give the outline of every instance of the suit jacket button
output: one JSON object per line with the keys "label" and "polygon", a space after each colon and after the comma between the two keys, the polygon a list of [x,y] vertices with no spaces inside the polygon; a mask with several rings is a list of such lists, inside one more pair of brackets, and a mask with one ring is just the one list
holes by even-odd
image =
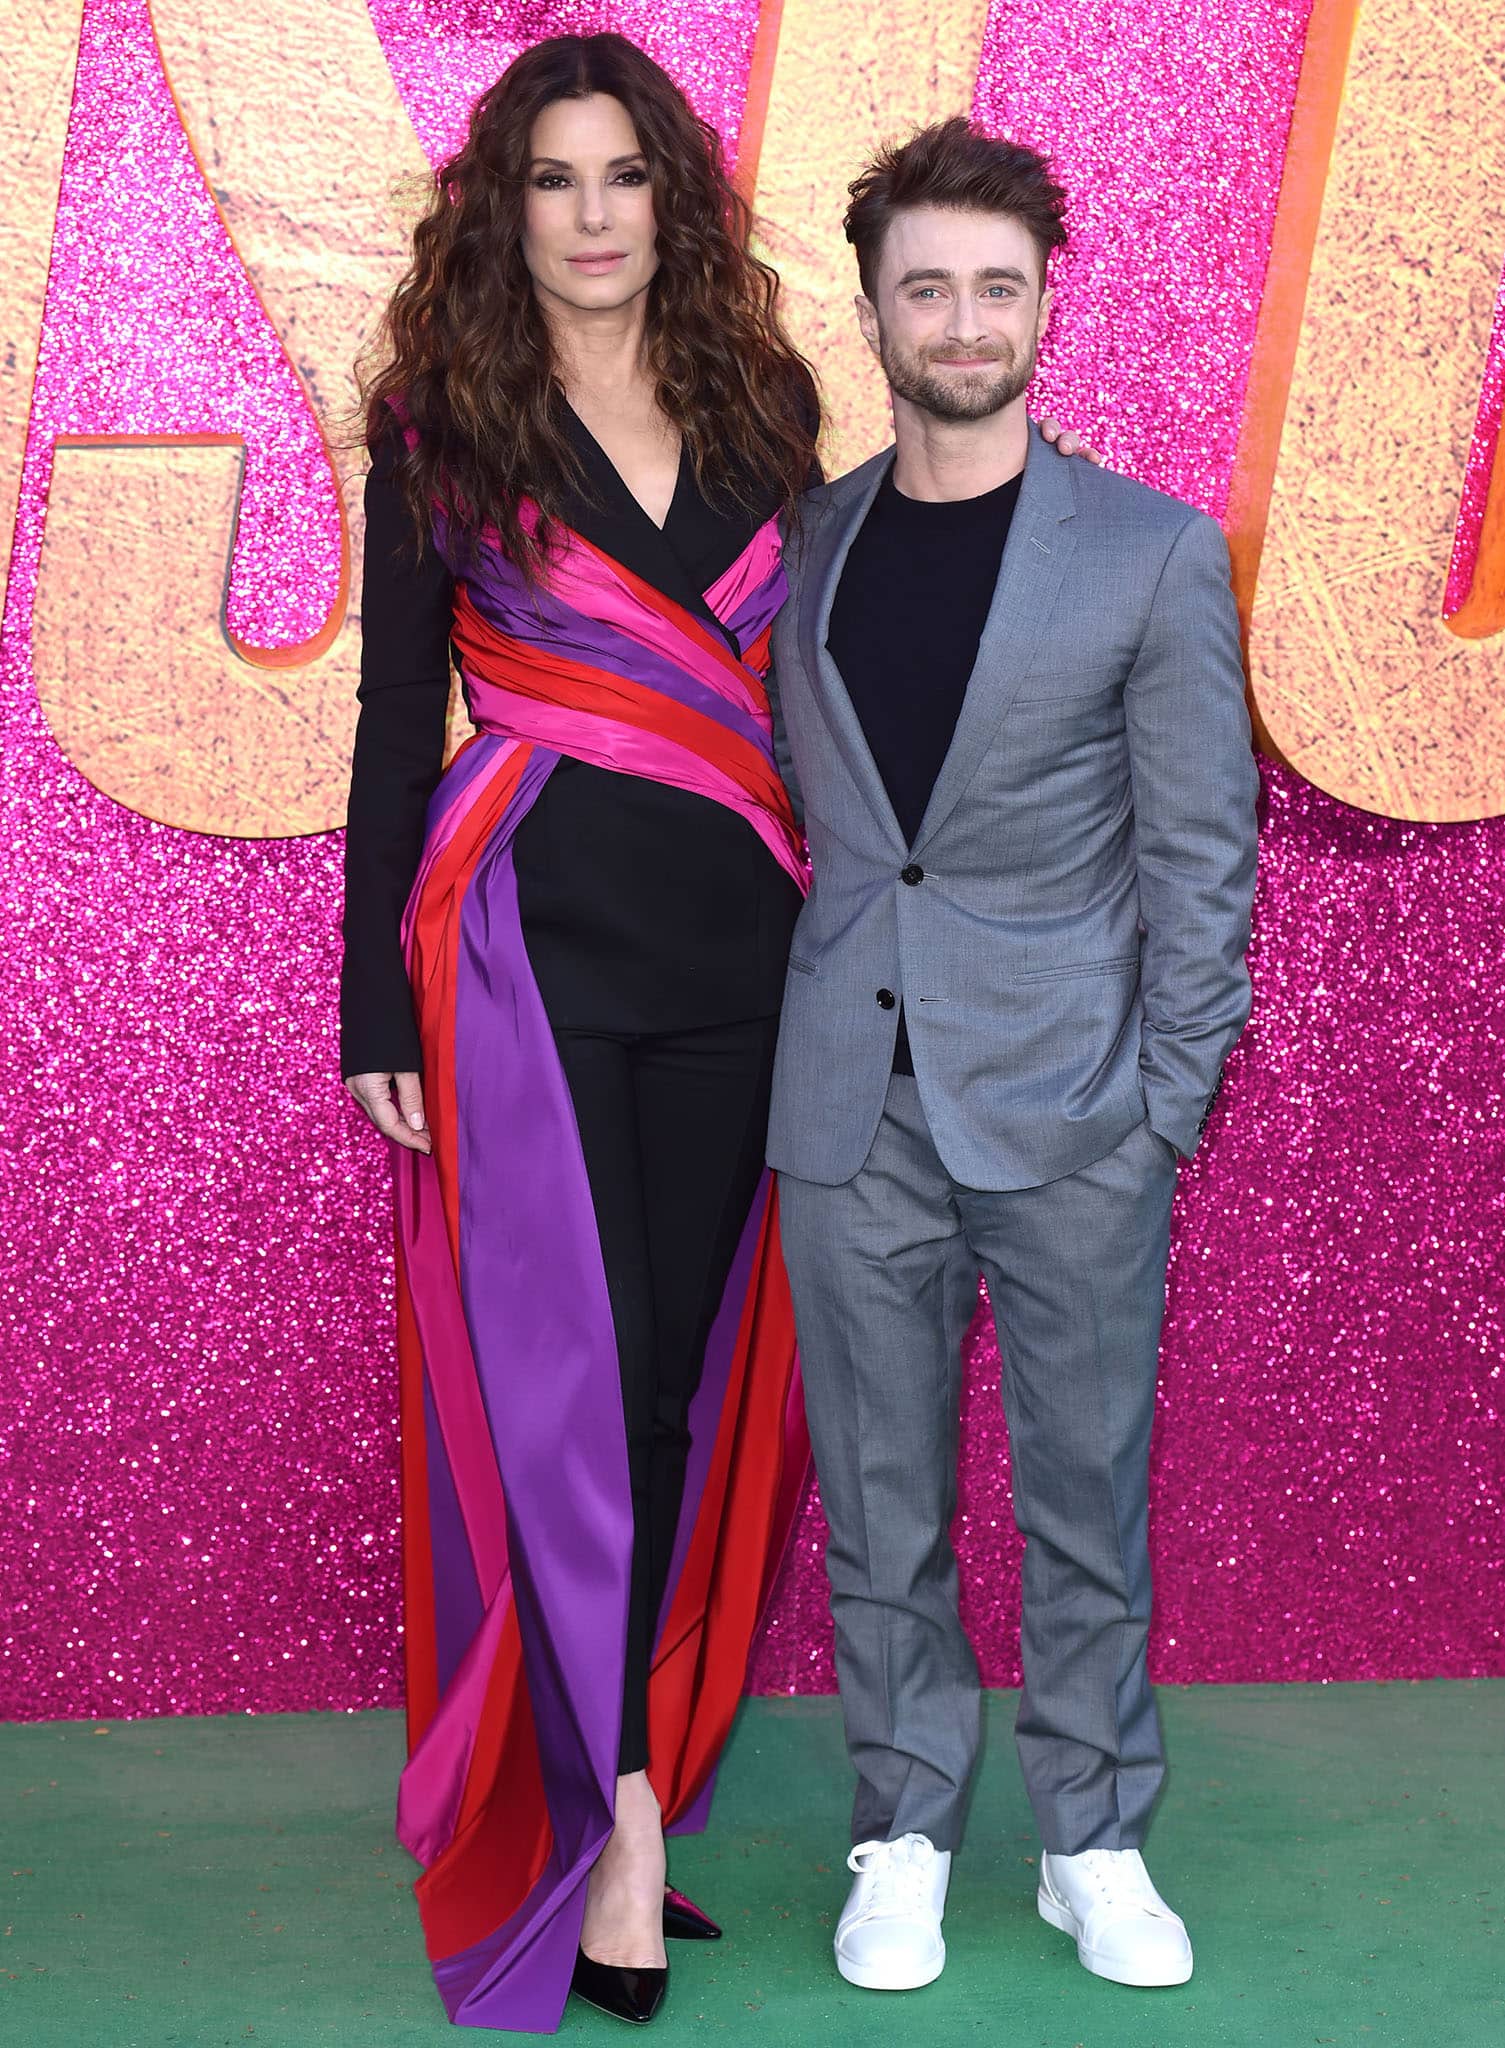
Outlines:
{"label": "suit jacket button", "polygon": [[876,993],[876,999],[879,1007],[885,1010],[890,1010],[894,1008],[897,1000],[893,991],[887,988],[880,988]]}
{"label": "suit jacket button", "polygon": [[907,885],[916,886],[923,881],[925,872],[921,865],[914,863],[910,863],[901,870],[900,880]]}

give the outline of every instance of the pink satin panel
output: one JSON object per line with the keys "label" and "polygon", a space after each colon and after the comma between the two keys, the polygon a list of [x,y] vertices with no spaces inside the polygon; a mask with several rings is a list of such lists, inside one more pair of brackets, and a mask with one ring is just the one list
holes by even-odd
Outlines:
{"label": "pink satin panel", "polygon": [[453,1836],[499,1640],[511,1606],[510,1578],[503,1578],[488,1602],[484,1618],[420,1743],[408,1761],[400,1779],[397,1812],[397,1832],[400,1841],[425,1868],[438,1858]]}
{"label": "pink satin panel", "polygon": [[[458,1286],[438,1295],[434,1288],[413,1295],[412,1305],[428,1373],[428,1381],[483,1602],[489,1603],[506,1580],[508,1560],[504,1502],[486,1418],[474,1371]],[[409,1270],[448,1271],[452,1258],[434,1161],[417,1153],[402,1153],[397,1158],[399,1227]]]}

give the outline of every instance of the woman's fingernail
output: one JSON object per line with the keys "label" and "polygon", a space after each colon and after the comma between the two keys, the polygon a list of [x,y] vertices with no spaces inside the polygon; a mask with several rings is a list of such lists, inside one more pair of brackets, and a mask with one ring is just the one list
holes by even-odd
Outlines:
{"label": "woman's fingernail", "polygon": [[408,1120],[411,1127],[416,1131],[421,1131],[424,1127],[424,1120],[422,1114],[414,1112],[409,1114]]}

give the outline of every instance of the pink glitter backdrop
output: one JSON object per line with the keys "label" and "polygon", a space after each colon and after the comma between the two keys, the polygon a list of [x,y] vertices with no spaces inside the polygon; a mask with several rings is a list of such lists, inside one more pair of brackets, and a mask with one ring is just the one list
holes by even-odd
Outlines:
{"label": "pink glitter backdrop", "polygon": [[[235,628],[268,645],[301,638],[333,595],[332,495],[312,427],[200,184],[157,66],[144,0],[89,0],[4,638],[8,1065],[0,1321],[8,1366],[0,1391],[0,1712],[28,1716],[395,1704],[401,1689],[394,1400],[384,1165],[333,1081],[338,841],[214,842],[153,825],[98,796],[61,758],[38,716],[28,629],[52,439],[59,432],[242,431],[251,453],[231,604]],[[1256,1011],[1203,1156],[1183,1178],[1157,1453],[1158,1674],[1168,1680],[1467,1674],[1505,1670],[1495,1618],[1504,1545],[1497,1436],[1505,823],[1427,829],[1368,818],[1272,773],[1258,918]],[[1307,6],[1248,0],[1210,11],[1197,0],[995,0],[978,92],[979,115],[1056,148],[1075,194],[1076,249],[1066,272],[1044,395],[1134,474],[1221,510]],[[598,24],[641,30],[725,130],[738,123],[754,18],[751,0],[631,7],[371,0],[399,87],[431,152],[452,140],[464,99],[523,36]],[[972,1339],[960,1545],[969,1617],[991,1682],[1014,1679],[1015,1563],[994,1349],[981,1326]],[[815,1505],[802,1521],[754,1667],[759,1689],[821,1690],[832,1683]],[[1487,476],[1498,390],[1485,396],[1471,484]]]}
{"label": "pink glitter backdrop", "polygon": [[471,104],[522,48],[550,34],[616,32],[629,37],[675,76],[701,115],[715,125],[734,164],[759,12],[756,0],[616,0],[616,4],[592,5],[586,0],[513,0],[513,5],[478,0],[367,0],[367,5],[410,119],[430,160],[440,163],[462,141]]}

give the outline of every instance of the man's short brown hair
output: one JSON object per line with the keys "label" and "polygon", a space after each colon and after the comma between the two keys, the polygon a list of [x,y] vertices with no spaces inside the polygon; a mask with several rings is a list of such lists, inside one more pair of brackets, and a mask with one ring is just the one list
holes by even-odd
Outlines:
{"label": "man's short brown hair", "polygon": [[919,130],[905,143],[886,146],[849,187],[851,198],[844,220],[846,238],[855,248],[863,292],[873,298],[884,240],[891,221],[899,211],[925,206],[1008,215],[1020,220],[1039,250],[1042,284],[1051,252],[1066,245],[1064,189],[1054,179],[1048,159],[1026,146],[989,137],[958,116]]}

